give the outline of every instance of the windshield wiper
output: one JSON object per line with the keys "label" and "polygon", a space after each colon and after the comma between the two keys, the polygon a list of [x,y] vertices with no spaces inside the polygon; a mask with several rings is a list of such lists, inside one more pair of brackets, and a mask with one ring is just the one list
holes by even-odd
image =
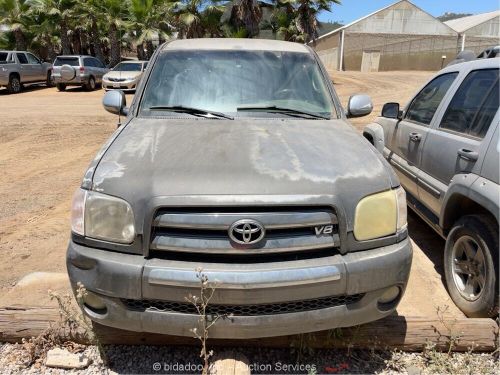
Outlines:
{"label": "windshield wiper", "polygon": [[233,120],[234,118],[221,112],[212,111],[198,108],[188,107],[180,105],[173,106],[153,106],[148,108],[149,110],[158,111],[170,111],[175,112],[186,113],[191,114],[197,116],[202,116],[208,118],[223,118]]}
{"label": "windshield wiper", "polygon": [[317,113],[285,107],[282,107],[274,105],[268,106],[250,106],[238,107],[236,111],[260,111],[271,112],[282,113],[292,115],[299,115],[301,118],[303,115],[317,118],[326,119],[330,120],[330,116],[322,115]]}

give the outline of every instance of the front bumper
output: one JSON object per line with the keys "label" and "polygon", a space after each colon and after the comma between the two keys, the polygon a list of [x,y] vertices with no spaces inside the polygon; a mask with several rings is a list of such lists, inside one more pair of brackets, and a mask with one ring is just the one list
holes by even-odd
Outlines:
{"label": "front bumper", "polygon": [[[84,311],[94,322],[117,328],[141,332],[151,332],[183,336],[192,336],[191,328],[198,327],[199,316],[192,314],[148,309],[138,311],[128,307],[124,300],[156,300],[184,302],[188,295],[199,294],[200,290],[195,268],[202,267],[209,280],[218,282],[211,304],[240,306],[304,301],[331,296],[349,296],[362,294],[362,298],[352,303],[306,311],[253,315],[240,315],[218,320],[208,334],[213,338],[249,338],[288,335],[356,325],[383,318],[394,311],[404,292],[409,275],[412,257],[412,249],[408,238],[396,244],[371,250],[356,252],[344,255],[337,254],[329,257],[296,261],[250,264],[197,263],[156,259],[147,259],[142,256],[116,253],[82,246],[71,241],[68,248],[67,259],[68,272],[74,289],[79,281],[105,304],[106,309],[96,310],[84,304]],[[398,286],[402,293],[389,304],[379,304],[379,298],[392,286]]]}
{"label": "front bumper", "polygon": [[103,78],[102,83],[103,88],[106,90],[117,90],[128,91],[132,91],[136,90],[137,85],[139,81],[139,80],[124,81],[120,82],[110,81],[105,78]]}

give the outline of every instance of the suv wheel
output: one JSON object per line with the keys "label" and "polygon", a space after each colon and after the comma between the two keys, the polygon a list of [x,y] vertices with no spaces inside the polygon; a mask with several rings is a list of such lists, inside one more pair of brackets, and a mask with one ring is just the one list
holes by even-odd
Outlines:
{"label": "suv wheel", "polygon": [[56,86],[59,92],[60,91],[65,91],[66,87],[66,85],[64,84],[59,83],[57,84],[56,85]]}
{"label": "suv wheel", "polygon": [[499,291],[498,268],[499,264],[498,255],[498,227],[489,217],[482,215],[471,215],[463,217],[456,222],[447,237],[444,256],[445,277],[449,294],[457,306],[469,317],[492,317],[498,314],[499,299],[498,295]]}
{"label": "suv wheel", "polygon": [[94,91],[96,87],[96,83],[95,78],[91,76],[89,79],[88,83],[84,85],[85,90],[90,91]]}
{"label": "suv wheel", "polygon": [[9,78],[9,82],[7,88],[9,92],[14,94],[20,92],[22,88],[21,83],[19,77],[13,75]]}

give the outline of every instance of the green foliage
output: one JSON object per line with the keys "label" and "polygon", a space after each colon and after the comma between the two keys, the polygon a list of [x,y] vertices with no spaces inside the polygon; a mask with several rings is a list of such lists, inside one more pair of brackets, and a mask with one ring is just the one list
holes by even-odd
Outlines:
{"label": "green foliage", "polygon": [[0,0],[0,23],[6,30],[0,32],[0,47],[20,50],[31,49],[43,58],[53,58],[60,53],[91,54],[112,66],[120,60],[122,55],[135,50],[139,58],[144,59],[150,58],[156,46],[171,38],[232,37],[236,38],[265,37],[305,43],[318,37],[319,23],[316,18],[320,12],[329,10],[338,0],[71,0]]}

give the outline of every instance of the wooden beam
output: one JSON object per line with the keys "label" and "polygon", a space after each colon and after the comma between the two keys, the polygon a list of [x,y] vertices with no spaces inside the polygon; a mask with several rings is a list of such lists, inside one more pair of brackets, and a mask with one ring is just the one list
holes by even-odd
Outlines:
{"label": "wooden beam", "polygon": [[[470,350],[488,352],[494,351],[497,347],[498,325],[491,319],[462,318],[458,319],[448,318],[441,319],[422,317],[393,315],[384,319],[359,326],[329,331],[325,331],[309,334],[258,339],[240,340],[228,340],[212,339],[209,344],[215,346],[245,346],[287,348],[293,343],[301,342],[309,347],[322,348],[387,348],[411,351],[421,351],[429,344],[436,344],[436,349],[448,351],[452,344],[452,351],[466,351]],[[57,309],[52,307],[0,307],[0,342],[20,342],[24,338],[38,336],[48,328],[57,328],[60,317]],[[200,345],[194,338],[124,331],[100,325],[94,325],[98,337],[103,344],[146,345]],[[81,331],[73,332],[58,330],[61,339],[88,344],[85,334]]]}

